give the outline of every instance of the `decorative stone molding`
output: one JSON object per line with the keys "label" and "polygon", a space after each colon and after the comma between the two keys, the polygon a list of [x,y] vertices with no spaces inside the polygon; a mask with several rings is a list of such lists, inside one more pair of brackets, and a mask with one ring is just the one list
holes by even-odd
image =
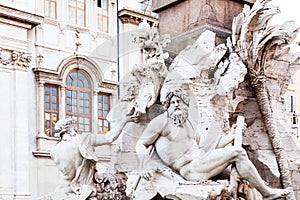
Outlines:
{"label": "decorative stone molding", "polygon": [[3,22],[6,23],[11,24],[25,28],[30,29],[37,25],[41,24],[43,17],[35,14],[30,13],[16,9],[2,5],[0,5],[0,18],[5,20],[6,21],[1,20],[2,24]]}
{"label": "decorative stone molding", "polygon": [[150,15],[148,14],[144,14],[140,12],[130,9],[126,8],[122,8],[118,13],[118,15],[120,19],[123,24],[128,24],[126,23],[137,25],[137,26],[142,22],[145,17],[146,19],[150,25],[151,26],[156,23],[158,23],[158,18]]}
{"label": "decorative stone molding", "polygon": [[42,63],[44,58],[43,54],[40,52],[36,57],[36,62],[38,67],[41,66]]}
{"label": "decorative stone molding", "polygon": [[36,157],[44,157],[51,158],[50,152],[46,151],[33,151],[32,154]]}
{"label": "decorative stone molding", "polygon": [[[119,83],[115,82],[108,81],[104,81],[100,83],[99,84],[99,88],[106,89],[114,91],[117,90]],[[101,91],[103,91],[102,89]]]}
{"label": "decorative stone molding", "polygon": [[56,145],[59,140],[59,139],[53,137],[49,137],[45,135],[39,135],[41,136],[37,136],[37,149],[36,151],[32,151],[32,154],[36,157],[44,157],[49,158],[51,157],[50,153],[50,149],[51,149]]}
{"label": "decorative stone molding", "polygon": [[152,5],[154,13],[155,12],[160,12],[160,11],[172,6],[177,4],[185,0],[155,0],[151,3],[154,5]]}
{"label": "decorative stone molding", "polygon": [[10,55],[6,58],[4,58],[4,56],[2,54],[3,49],[0,46],[0,63],[4,65],[9,65],[16,66],[20,67],[29,68],[29,66],[31,59],[31,55],[25,52],[22,52],[10,50],[5,49],[4,51],[8,53]]}
{"label": "decorative stone molding", "polygon": [[32,69],[35,74],[36,80],[38,82],[44,82],[56,84],[62,84],[62,82],[63,81],[59,80],[58,73],[57,71],[47,69],[45,68],[37,67]]}

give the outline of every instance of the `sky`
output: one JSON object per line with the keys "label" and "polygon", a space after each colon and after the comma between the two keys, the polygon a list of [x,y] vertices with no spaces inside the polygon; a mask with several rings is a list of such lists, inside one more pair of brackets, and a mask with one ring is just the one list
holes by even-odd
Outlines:
{"label": "sky", "polygon": [[299,26],[300,22],[300,14],[299,12],[300,2],[297,1],[299,0],[272,0],[271,3],[278,6],[281,11],[282,12],[275,17],[277,18],[276,20],[283,22],[289,20],[294,20]]}
{"label": "sky", "polygon": [[[291,21],[291,20],[295,21],[298,26],[300,26],[300,9],[299,11],[300,5],[300,1],[298,0],[272,0],[271,3],[275,5],[279,6],[280,11],[282,12],[275,16],[274,16],[272,23],[277,24],[282,24],[287,21]],[[300,49],[299,45],[294,44],[292,48],[293,51],[300,51]],[[295,42],[300,42],[300,32],[295,40]]]}

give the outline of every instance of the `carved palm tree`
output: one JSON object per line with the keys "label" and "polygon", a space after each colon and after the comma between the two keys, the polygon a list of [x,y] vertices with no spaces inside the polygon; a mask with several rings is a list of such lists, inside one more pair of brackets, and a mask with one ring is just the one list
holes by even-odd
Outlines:
{"label": "carved palm tree", "polygon": [[[281,183],[284,188],[291,187],[292,183],[286,154],[282,145],[278,129],[274,118],[268,93],[266,89],[266,69],[272,67],[270,64],[275,57],[277,59],[282,57],[290,51],[288,46],[296,36],[298,29],[295,25],[291,26],[291,23],[283,25],[271,26],[268,25],[269,20],[276,14],[280,12],[278,8],[269,4],[270,0],[257,0],[251,9],[246,4],[243,10],[233,21],[231,38],[227,41],[230,48],[238,54],[246,65],[247,66],[251,84],[255,90],[259,106],[267,132],[271,142],[274,153],[276,157],[281,176]],[[291,193],[288,199],[295,199],[294,193]]]}

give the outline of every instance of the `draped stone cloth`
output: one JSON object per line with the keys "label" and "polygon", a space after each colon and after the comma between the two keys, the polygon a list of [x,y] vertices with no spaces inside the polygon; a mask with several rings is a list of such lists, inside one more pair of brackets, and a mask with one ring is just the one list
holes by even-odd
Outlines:
{"label": "draped stone cloth", "polygon": [[59,186],[57,187],[56,191],[63,191],[66,193],[70,193],[81,194],[83,184],[84,185],[89,186],[93,186],[93,178],[95,171],[96,164],[98,160],[96,153],[95,155],[94,147],[101,143],[102,138],[99,138],[97,134],[86,133],[82,133],[75,136],[68,137],[57,144],[51,151],[51,155],[58,168],[63,175],[63,179]]}

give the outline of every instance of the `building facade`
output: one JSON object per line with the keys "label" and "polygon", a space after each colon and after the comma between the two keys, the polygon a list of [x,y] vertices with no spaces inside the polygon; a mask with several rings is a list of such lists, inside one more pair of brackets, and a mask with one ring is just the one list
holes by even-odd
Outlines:
{"label": "building facade", "polygon": [[0,3],[0,90],[1,113],[0,126],[3,127],[2,134],[0,160],[0,199],[35,199],[54,190],[59,180],[58,172],[50,156],[50,148],[58,142],[54,135],[54,125],[58,120],[71,116],[76,119],[78,131],[99,134],[103,134],[111,128],[105,117],[112,106],[119,100],[119,80],[131,70],[122,66],[128,66],[135,61],[141,61],[141,54],[137,47],[134,51],[128,51],[129,45],[121,46],[130,42],[130,38],[124,37],[125,33],[137,29],[139,24],[145,17],[150,24],[157,23],[157,16],[148,11],[152,1],[140,1],[106,0],[69,0],[65,1],[51,0],[26,1],[20,0],[5,0]]}
{"label": "building facade", "polygon": [[300,134],[299,129],[299,124],[298,119],[300,111],[300,92],[298,86],[300,78],[300,71],[298,70],[297,70],[294,75],[289,86],[288,87],[287,92],[285,95],[285,100],[287,116],[287,121],[290,123],[291,131],[294,137],[299,141]]}

